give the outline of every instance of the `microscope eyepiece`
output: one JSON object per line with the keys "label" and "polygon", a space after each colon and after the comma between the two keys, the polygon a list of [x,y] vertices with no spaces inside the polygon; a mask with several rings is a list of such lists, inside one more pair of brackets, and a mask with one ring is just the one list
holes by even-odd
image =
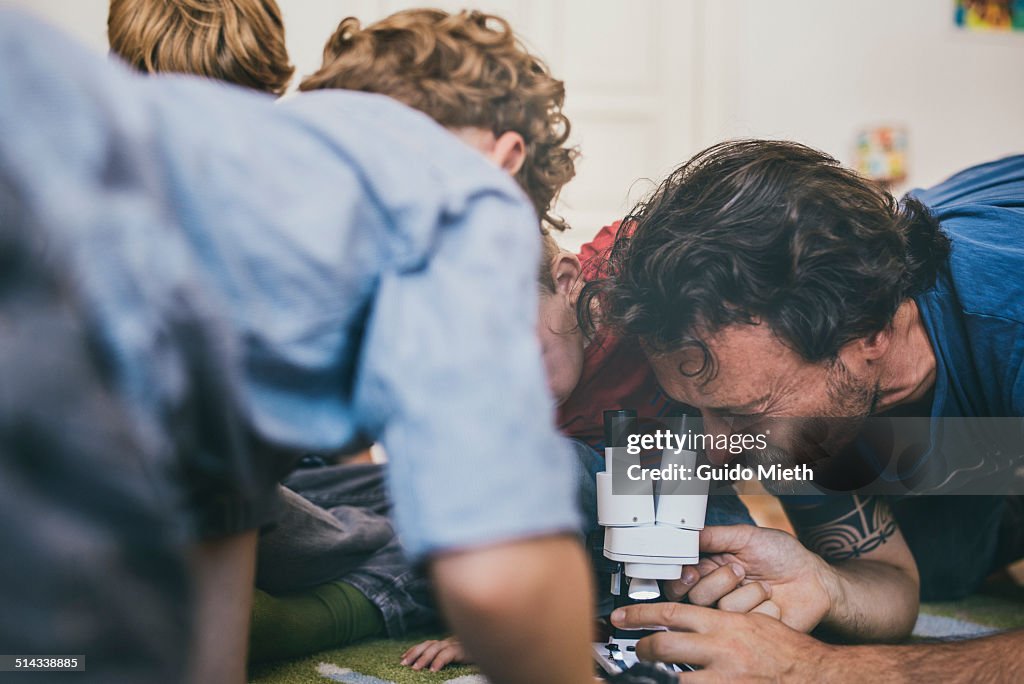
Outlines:
{"label": "microscope eyepiece", "polygon": [[637,411],[633,409],[619,409],[615,410],[604,410],[603,416],[605,447],[627,447],[627,440],[629,435],[637,431],[638,424]]}

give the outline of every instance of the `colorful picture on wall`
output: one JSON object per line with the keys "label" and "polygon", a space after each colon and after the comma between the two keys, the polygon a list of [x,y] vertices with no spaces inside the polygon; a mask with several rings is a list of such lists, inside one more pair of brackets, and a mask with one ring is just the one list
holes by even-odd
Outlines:
{"label": "colorful picture on wall", "polygon": [[893,126],[877,126],[864,129],[858,133],[854,161],[854,166],[860,174],[889,187],[904,182],[907,175],[907,133],[904,128]]}
{"label": "colorful picture on wall", "polygon": [[973,31],[1024,31],[1024,0],[955,0],[955,23],[962,29]]}

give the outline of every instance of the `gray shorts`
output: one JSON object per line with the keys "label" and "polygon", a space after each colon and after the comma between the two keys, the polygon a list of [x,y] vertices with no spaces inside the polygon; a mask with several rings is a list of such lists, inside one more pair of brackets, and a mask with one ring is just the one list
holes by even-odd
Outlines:
{"label": "gray shorts", "polygon": [[[342,580],[356,587],[382,611],[390,637],[399,637],[412,630],[438,626],[438,615],[425,574],[406,559],[389,521],[390,505],[386,488],[384,466],[372,464],[322,466],[297,470],[285,482],[285,511],[276,525],[261,534],[257,571],[257,587],[278,594],[304,590],[331,581]],[[603,458],[584,443],[572,439],[578,462],[578,503],[587,527],[581,531],[586,536],[599,589],[607,586],[608,561],[603,558],[603,535],[597,524],[595,473],[603,469]],[[735,495],[709,496],[708,525],[754,524],[743,504]],[[596,600],[600,609],[611,605],[600,590]]]}
{"label": "gray shorts", "polygon": [[283,511],[276,524],[260,533],[256,586],[275,595],[305,590],[324,583],[340,580],[352,585],[378,607],[383,615],[389,637],[399,637],[411,631],[440,626],[426,574],[406,558],[390,520],[391,503],[386,490],[384,466],[373,464],[351,464],[299,469],[287,478],[282,489]]}

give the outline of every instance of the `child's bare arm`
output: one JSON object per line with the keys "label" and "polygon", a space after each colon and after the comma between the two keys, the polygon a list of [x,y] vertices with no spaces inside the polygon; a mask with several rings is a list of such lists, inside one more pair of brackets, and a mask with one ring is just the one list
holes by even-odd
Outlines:
{"label": "child's bare arm", "polygon": [[[576,538],[570,535],[548,535],[436,555],[430,562],[430,574],[443,615],[485,674],[494,682],[529,682],[533,684],[590,684],[593,680],[590,651],[593,589],[586,557]],[[528,652],[529,658],[515,657]]]}

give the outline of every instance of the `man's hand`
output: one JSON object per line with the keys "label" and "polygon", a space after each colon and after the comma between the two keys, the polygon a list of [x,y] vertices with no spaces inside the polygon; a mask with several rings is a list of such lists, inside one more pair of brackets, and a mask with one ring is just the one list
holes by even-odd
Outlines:
{"label": "man's hand", "polygon": [[819,682],[822,663],[832,648],[767,616],[759,614],[740,614],[675,603],[638,604],[618,609],[612,613],[611,620],[617,627],[637,629],[647,627],[664,626],[670,630],[642,638],[637,645],[637,654],[640,659],[702,666],[702,671],[680,674],[680,682],[755,682],[770,681]]}
{"label": "man's hand", "polygon": [[451,663],[465,663],[469,662],[464,650],[456,637],[449,637],[442,640],[428,640],[420,643],[408,649],[402,656],[401,664],[418,671],[426,668],[435,673]]}
{"label": "man's hand", "polygon": [[666,598],[675,601],[687,595],[691,604],[702,606],[715,606],[727,612],[758,612],[777,617],[790,627],[807,633],[826,617],[837,598],[838,582],[835,572],[821,557],[805,548],[797,539],[782,531],[745,525],[706,527],[700,534],[700,550],[711,555],[702,559],[696,569],[686,567],[682,579],[665,583],[664,592]]}
{"label": "man's hand", "polygon": [[1009,684],[1024,681],[1024,631],[1011,631],[982,638],[936,644],[832,646],[789,628],[777,620],[756,614],[740,614],[675,603],[635,604],[612,612],[611,619],[616,626],[629,629],[664,626],[669,630],[641,639],[637,645],[637,654],[640,659],[700,665],[702,670],[679,674],[681,684],[738,682],[815,683],[845,684],[873,679],[898,682],[940,681],[958,684],[985,682]]}

